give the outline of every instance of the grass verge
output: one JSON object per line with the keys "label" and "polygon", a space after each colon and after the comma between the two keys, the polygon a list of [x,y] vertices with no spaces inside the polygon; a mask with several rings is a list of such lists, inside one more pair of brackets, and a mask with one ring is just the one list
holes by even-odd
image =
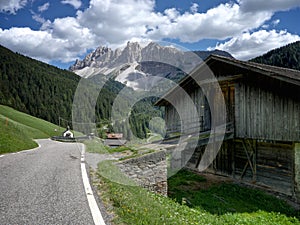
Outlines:
{"label": "grass verge", "polygon": [[[34,148],[38,146],[37,143],[32,140],[31,136],[37,133],[38,133],[38,131],[34,129],[18,123],[11,120],[8,120],[2,116],[0,114],[0,124],[1,122],[0,131],[0,154],[6,153],[15,152],[22,150]],[[7,120],[9,124],[8,126],[2,124],[8,123],[7,122]]]}
{"label": "grass verge", "polygon": [[35,139],[47,138],[54,134],[57,126],[46,121],[36,118],[24,113],[22,113],[11,108],[6,106],[0,105],[0,154],[15,152],[34,148],[38,146],[36,142],[32,141]]}
{"label": "grass verge", "polygon": [[40,131],[44,135],[38,135],[40,136],[35,138],[43,138],[57,135],[57,133],[54,129],[58,129],[58,126],[49,122],[46,121],[15,110],[14,109],[7,106],[0,105],[0,115],[2,115],[18,123],[35,129]]}

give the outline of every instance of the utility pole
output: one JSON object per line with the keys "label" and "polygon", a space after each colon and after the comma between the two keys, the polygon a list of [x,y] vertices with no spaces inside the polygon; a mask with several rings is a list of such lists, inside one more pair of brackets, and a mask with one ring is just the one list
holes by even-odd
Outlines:
{"label": "utility pole", "polygon": [[60,115],[59,117],[59,129],[58,129],[60,133]]}

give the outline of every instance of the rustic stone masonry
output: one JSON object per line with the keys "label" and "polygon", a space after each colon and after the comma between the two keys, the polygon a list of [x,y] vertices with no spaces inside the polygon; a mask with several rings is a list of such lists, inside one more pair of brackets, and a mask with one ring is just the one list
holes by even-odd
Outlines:
{"label": "rustic stone masonry", "polygon": [[295,165],[294,172],[295,170],[294,180],[295,178],[294,184],[294,188],[295,196],[298,202],[300,202],[300,143],[295,143],[294,146],[294,151],[295,155],[294,160]]}
{"label": "rustic stone masonry", "polygon": [[115,163],[123,173],[142,187],[147,188],[148,190],[167,196],[167,168],[166,155],[166,151],[160,151],[148,154],[135,158],[129,159]]}

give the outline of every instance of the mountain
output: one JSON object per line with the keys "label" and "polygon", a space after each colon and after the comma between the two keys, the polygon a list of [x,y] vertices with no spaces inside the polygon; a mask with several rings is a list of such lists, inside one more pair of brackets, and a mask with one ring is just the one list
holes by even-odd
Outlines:
{"label": "mountain", "polygon": [[211,54],[215,54],[229,57],[233,57],[228,53],[220,50],[210,51],[199,51],[191,52],[183,51],[171,46],[162,46],[154,42],[151,42],[145,46],[143,46],[137,42],[128,42],[125,48],[113,50],[107,47],[99,47],[94,51],[89,54],[82,60],[76,60],[73,66],[70,67],[70,70],[81,76],[86,78],[98,75],[110,77],[126,85],[135,89],[145,90],[143,78],[151,76],[155,76],[170,79],[178,82],[182,78],[201,61],[206,59]]}
{"label": "mountain", "polygon": [[300,41],[296,41],[298,42],[291,43],[287,45],[270,51],[263,55],[250,60],[250,61],[265,64],[293,69],[300,70]]}
{"label": "mountain", "polygon": [[[72,125],[72,110],[74,97],[79,84],[82,80],[81,77],[72,72],[58,68],[22,55],[14,52],[0,45],[0,103],[31,115],[62,126]],[[81,109],[76,116],[84,121],[88,120],[89,116],[84,109],[90,109],[95,110],[95,121],[99,129],[103,123],[110,124],[110,120],[112,112],[112,107],[119,92],[126,87],[124,85],[111,79],[106,79],[103,88],[99,88],[99,84],[104,81],[94,78],[89,79],[83,79],[86,89],[78,93],[82,95],[82,101],[78,102]],[[154,116],[160,116],[160,111],[152,108],[151,100],[147,102],[141,102],[137,104],[141,109],[133,109],[132,115],[130,119],[130,125],[135,135],[141,138],[145,137],[149,126],[148,121]],[[132,100],[121,95],[119,97],[123,108],[114,111],[120,118],[124,109],[129,107]],[[119,123],[119,127],[114,127],[118,132],[118,129],[124,133],[128,133],[128,125],[126,128],[123,123]],[[93,91],[100,96],[94,101],[89,94],[88,91]],[[91,132],[91,130],[78,130],[85,132]],[[143,115],[134,115],[136,111]],[[128,89],[129,97],[132,90]]]}
{"label": "mountain", "polygon": [[[165,77],[174,80],[179,80],[186,74],[177,67],[181,67],[184,71],[187,69],[179,64],[191,66],[190,59],[194,59],[187,53],[182,52],[172,47],[162,47],[155,43],[151,43],[142,47],[139,43],[130,43],[123,49],[118,49],[114,51],[108,48],[100,47],[93,52],[86,56],[84,60],[75,62],[71,69],[78,73],[82,72],[87,79],[83,79],[71,71],[64,70],[30,58],[14,52],[0,45],[0,104],[9,106],[20,111],[62,126],[72,125],[72,109],[74,101],[74,96],[79,85],[83,80],[86,85],[87,89],[81,91],[82,95],[82,101],[77,102],[82,109],[90,109],[95,110],[95,121],[99,130],[105,124],[111,124],[111,119],[113,107],[117,97],[121,103],[121,107],[113,110],[117,119],[113,127],[115,131],[124,133],[125,137],[131,138],[130,129],[134,135],[140,138],[146,137],[149,130],[149,121],[154,117],[161,117],[162,111],[152,106],[156,98],[146,96],[143,100],[138,99],[141,92],[135,92],[131,88],[127,88],[124,84],[143,90],[151,88],[151,81],[155,84],[157,80],[150,80],[150,82],[136,82],[136,78],[148,77],[153,74],[159,77]],[[82,110],[75,115],[85,122],[90,117]],[[89,90],[94,90],[99,96],[94,103],[89,94]],[[131,109],[128,121],[123,120],[126,109]],[[90,132],[90,129],[83,128],[82,132]],[[167,90],[166,88],[160,87],[161,90]],[[127,93],[119,95],[121,91]],[[90,74],[84,73],[88,70]],[[93,76],[99,74],[102,76]]]}

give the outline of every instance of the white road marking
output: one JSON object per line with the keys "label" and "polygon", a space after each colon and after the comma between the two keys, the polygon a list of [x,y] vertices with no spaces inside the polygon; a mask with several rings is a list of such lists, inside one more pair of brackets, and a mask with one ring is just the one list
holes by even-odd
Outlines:
{"label": "white road marking", "polygon": [[0,155],[0,158],[4,157],[4,155]]}
{"label": "white road marking", "polygon": [[84,187],[88,201],[89,206],[91,211],[94,222],[95,225],[105,225],[105,223],[102,216],[96,201],[90,184],[87,173],[84,160],[85,160],[84,156],[85,152],[85,147],[86,146],[82,145],[81,158],[81,168],[82,176]]}

